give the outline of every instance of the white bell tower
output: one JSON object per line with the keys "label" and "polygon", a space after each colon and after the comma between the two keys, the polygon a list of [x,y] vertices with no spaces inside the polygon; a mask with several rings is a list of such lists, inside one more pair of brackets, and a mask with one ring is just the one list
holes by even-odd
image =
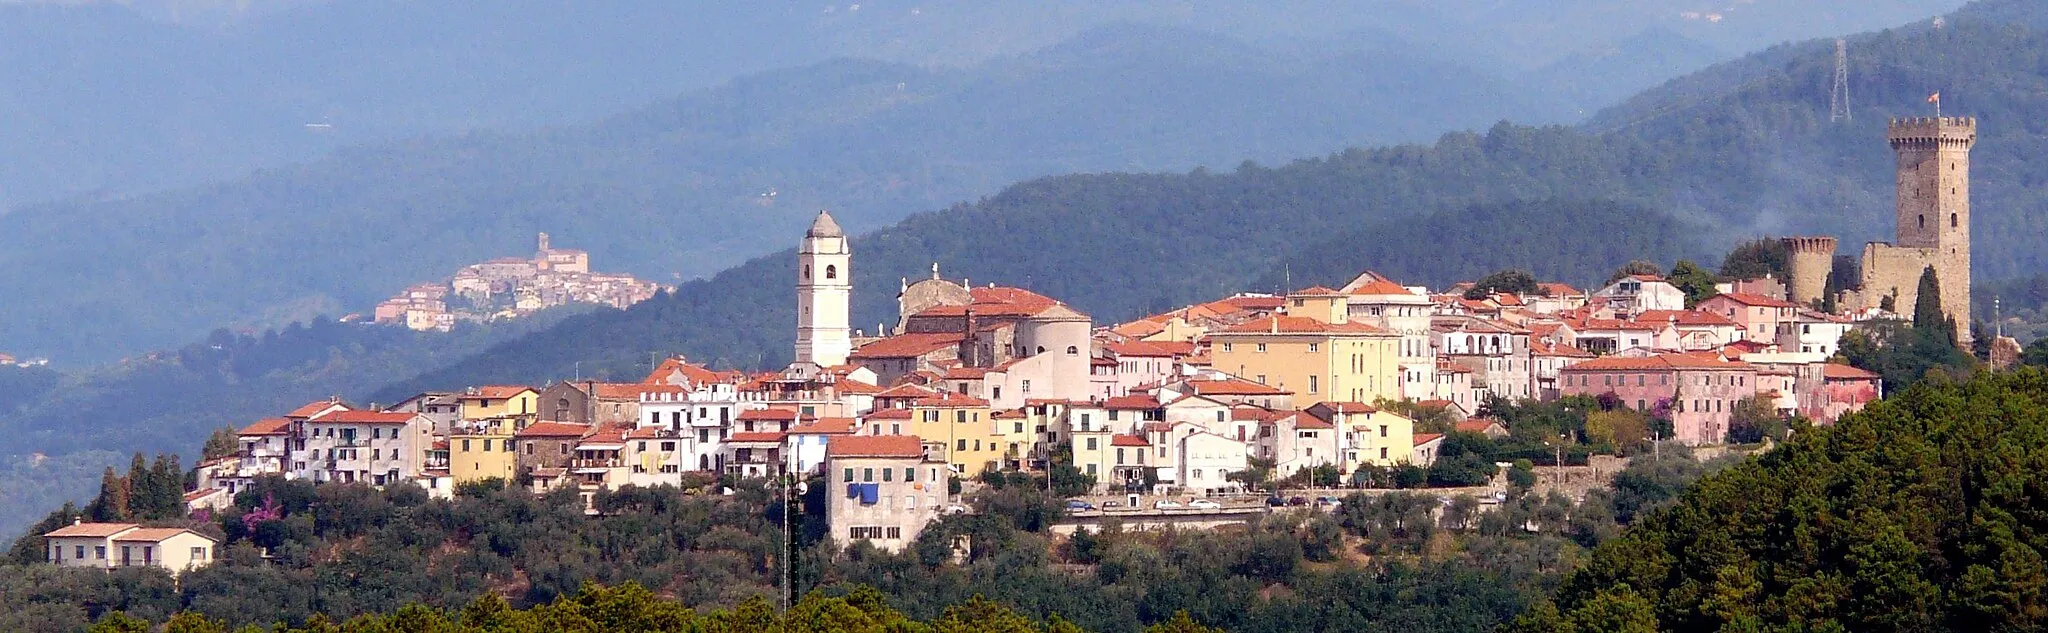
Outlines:
{"label": "white bell tower", "polygon": [[845,364],[851,351],[850,322],[850,251],[844,233],[828,212],[821,210],[803,240],[798,253],[797,288],[798,325],[795,352],[795,363],[811,363],[825,367]]}

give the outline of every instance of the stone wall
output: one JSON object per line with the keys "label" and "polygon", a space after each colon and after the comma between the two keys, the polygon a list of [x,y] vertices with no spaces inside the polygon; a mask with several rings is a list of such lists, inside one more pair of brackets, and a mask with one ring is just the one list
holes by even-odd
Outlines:
{"label": "stone wall", "polygon": [[1818,237],[1783,237],[1788,253],[1787,289],[1789,301],[1802,306],[1809,305],[1815,300],[1823,297],[1833,265],[1833,257],[1837,247],[1837,240],[1833,237],[1822,236]]}

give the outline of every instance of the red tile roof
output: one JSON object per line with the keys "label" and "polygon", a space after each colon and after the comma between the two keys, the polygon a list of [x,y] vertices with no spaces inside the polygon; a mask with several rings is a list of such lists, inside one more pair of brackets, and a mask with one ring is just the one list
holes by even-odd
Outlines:
{"label": "red tile roof", "polygon": [[1307,288],[1290,293],[1292,295],[1315,296],[1341,296],[1344,294],[1338,290],[1319,285]]}
{"label": "red tile roof", "polygon": [[854,418],[836,417],[828,417],[815,420],[791,429],[790,434],[851,434],[858,421]]}
{"label": "red tile roof", "polygon": [[878,398],[894,399],[899,398],[923,398],[935,396],[940,392],[923,386],[912,383],[902,383],[874,395]]}
{"label": "red tile roof", "polygon": [[948,369],[942,373],[942,378],[949,380],[979,380],[985,378],[987,374],[993,371],[989,368],[973,367],[956,367]]}
{"label": "red tile roof", "polygon": [[915,334],[903,334],[876,340],[860,347],[851,354],[851,358],[904,358],[921,356],[943,349],[957,346],[965,337],[958,333],[919,333]]}
{"label": "red tile roof", "polygon": [[870,420],[905,420],[912,419],[913,415],[911,411],[907,409],[895,408],[888,408],[886,409],[880,409],[867,413],[864,417]]}
{"label": "red tile roof", "polygon": [[591,431],[590,425],[556,422],[536,422],[517,432],[514,437],[526,438],[549,437],[559,437],[580,438]]}
{"label": "red tile roof", "polygon": [[1825,363],[1823,369],[1823,377],[1830,379],[1842,379],[1873,380],[1881,378],[1879,374],[1851,366],[1837,363]]}
{"label": "red tile roof", "polygon": [[[115,542],[159,542],[186,533],[190,533],[204,537],[204,535],[184,528],[139,528],[114,537]],[[206,537],[209,541],[215,540],[210,537]]]}
{"label": "red tile roof", "polygon": [[1161,408],[1162,404],[1154,395],[1131,395],[1106,398],[1102,403],[1103,408],[1117,410],[1149,410]]}
{"label": "red tile roof", "polygon": [[1143,438],[1131,435],[1117,434],[1112,437],[1112,446],[1123,446],[1146,447],[1151,446],[1150,442]]}
{"label": "red tile roof", "polygon": [[1596,358],[1563,367],[1561,371],[1661,371],[1687,369],[1720,370],[1735,370],[1750,369],[1754,367],[1747,363],[1726,361],[1687,354],[1662,354],[1643,358],[1607,357]]}
{"label": "red tile roof", "polygon": [[132,529],[139,528],[138,524],[132,523],[107,523],[88,522],[72,524],[44,534],[45,537],[81,537],[104,538]]}
{"label": "red tile roof", "polygon": [[281,418],[266,418],[258,421],[240,430],[237,435],[250,436],[285,435],[291,421]]}
{"label": "red tile roof", "polygon": [[913,401],[913,406],[926,407],[960,408],[965,407],[986,407],[990,404],[988,400],[949,392],[945,392],[933,397],[926,397]]}
{"label": "red tile roof", "polygon": [[851,379],[843,379],[833,383],[833,387],[841,394],[851,394],[872,395],[881,394],[884,390],[879,386]]}
{"label": "red tile roof", "polygon": [[1197,395],[1253,395],[1258,396],[1285,395],[1291,393],[1280,389],[1243,379],[1227,379],[1223,380],[1188,380],[1184,384]]}
{"label": "red tile roof", "polygon": [[1539,283],[1538,288],[1551,297],[1561,297],[1585,294],[1583,292],[1566,284],[1560,283],[1550,282],[1548,283]]}
{"label": "red tile roof", "polygon": [[1335,427],[1330,422],[1319,417],[1311,413],[1304,411],[1295,415],[1296,421],[1296,428],[1301,429],[1332,429]]}
{"label": "red tile roof", "polygon": [[787,434],[782,432],[740,432],[732,434],[727,440],[728,443],[781,443]]}
{"label": "red tile roof", "polygon": [[742,411],[735,416],[736,420],[751,421],[794,421],[798,419],[799,413],[796,409],[780,408],[767,408],[765,409],[753,409]]}
{"label": "red tile roof", "polygon": [[519,395],[525,392],[534,391],[531,387],[512,385],[487,385],[474,388],[470,391],[461,394],[460,398],[464,400],[481,399],[508,399]]}
{"label": "red tile roof", "polygon": [[1235,334],[1275,334],[1334,333],[1356,334],[1381,333],[1385,330],[1361,323],[1326,323],[1306,317],[1283,315],[1273,315],[1252,320],[1223,329],[1220,333]]}
{"label": "red tile roof", "polygon": [[917,458],[923,455],[922,441],[917,436],[891,435],[881,436],[849,436],[832,438],[827,445],[827,456],[838,458],[871,457]]}
{"label": "red tile roof", "polygon": [[1659,325],[1670,323],[1692,326],[1737,326],[1735,322],[1717,313],[1692,310],[1647,310],[1633,318],[1637,323]]}
{"label": "red tile roof", "polygon": [[1133,341],[1131,342],[1112,342],[1104,344],[1104,349],[1115,356],[1150,357],[1172,357],[1180,354],[1174,349],[1157,343],[1144,341]]}
{"label": "red tile roof", "polygon": [[288,418],[308,418],[329,408],[338,406],[345,409],[347,405],[332,400],[325,400],[309,403],[293,410],[284,416]]}
{"label": "red tile roof", "polygon": [[405,412],[384,412],[348,410],[328,413],[311,419],[310,422],[342,424],[389,424],[402,425],[408,423],[419,416],[415,413]]}
{"label": "red tile roof", "polygon": [[1237,295],[1212,303],[1220,303],[1229,305],[1243,311],[1268,311],[1277,309],[1285,305],[1284,297],[1251,295]]}
{"label": "red tile roof", "polygon": [[1421,446],[1425,444],[1439,440],[1445,436],[1439,433],[1416,433],[1412,435],[1413,446]]}
{"label": "red tile roof", "polygon": [[1376,279],[1352,289],[1351,294],[1356,295],[1415,295],[1410,290],[1396,283],[1383,279]]}
{"label": "red tile roof", "polygon": [[1757,307],[1788,308],[1798,307],[1796,305],[1786,301],[1752,293],[1723,293],[1709,298],[1704,301],[1711,301],[1715,299],[1725,299],[1748,306]]}
{"label": "red tile roof", "polygon": [[690,363],[683,359],[673,357],[663,361],[642,383],[651,384],[664,382],[673,374],[679,372],[692,384],[737,382],[745,376],[742,372],[730,371],[715,371],[703,366]]}

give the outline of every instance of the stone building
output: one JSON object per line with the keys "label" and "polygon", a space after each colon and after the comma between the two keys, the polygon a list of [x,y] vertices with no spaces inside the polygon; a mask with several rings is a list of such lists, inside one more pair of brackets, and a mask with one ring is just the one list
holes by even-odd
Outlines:
{"label": "stone building", "polygon": [[[1870,242],[1863,249],[1857,288],[1843,291],[1841,305],[1852,310],[1881,307],[1888,297],[1895,313],[1910,311],[1916,302],[1919,278],[1931,266],[1940,282],[1942,311],[1957,324],[1959,342],[1970,342],[1970,243],[1969,158],[1977,136],[1975,117],[1917,117],[1892,120],[1887,137],[1897,157],[1896,240],[1891,243]],[[1804,303],[1818,297],[1832,269],[1834,239],[1802,237],[1788,239],[1794,303]]]}
{"label": "stone building", "polygon": [[918,437],[899,435],[869,436],[850,435],[832,438],[827,447],[827,515],[831,538],[843,548],[864,540],[885,551],[899,551],[914,541],[929,522],[941,514],[952,501],[947,485],[948,467],[942,462],[929,460]]}

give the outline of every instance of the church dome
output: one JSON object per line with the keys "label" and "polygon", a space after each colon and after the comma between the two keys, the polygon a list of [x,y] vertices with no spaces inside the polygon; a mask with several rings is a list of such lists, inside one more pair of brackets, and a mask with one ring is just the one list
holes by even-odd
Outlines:
{"label": "church dome", "polygon": [[830,215],[828,211],[821,210],[806,234],[810,238],[843,237],[843,230]]}

